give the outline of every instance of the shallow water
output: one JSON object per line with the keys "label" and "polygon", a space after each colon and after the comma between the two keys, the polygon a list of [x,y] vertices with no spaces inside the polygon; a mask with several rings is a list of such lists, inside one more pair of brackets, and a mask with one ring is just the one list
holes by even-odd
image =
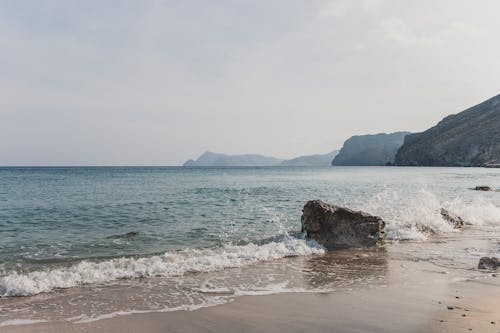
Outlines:
{"label": "shallow water", "polygon": [[[498,187],[500,183],[500,170],[473,168],[393,168],[387,167],[275,168],[220,168],[198,169],[174,168],[0,168],[0,295],[11,296],[0,300],[0,323],[20,319],[27,320],[66,319],[82,321],[131,312],[189,309],[221,303],[241,295],[300,291],[323,292],[337,289],[382,285],[388,278],[391,264],[399,260],[423,262],[461,278],[475,278],[474,264],[480,256],[497,254],[500,222],[500,193],[471,191],[472,187],[483,184]],[[347,251],[324,254],[324,250],[313,242],[306,242],[299,233],[301,209],[305,202],[315,198],[379,215],[386,220],[390,242],[386,249],[374,251]],[[453,230],[438,214],[442,206],[462,216],[470,225],[462,231]],[[139,234],[120,237],[130,232]]]}

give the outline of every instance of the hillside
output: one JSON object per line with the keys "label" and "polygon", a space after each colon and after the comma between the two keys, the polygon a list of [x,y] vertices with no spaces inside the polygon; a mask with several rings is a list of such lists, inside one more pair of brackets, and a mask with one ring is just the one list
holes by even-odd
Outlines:
{"label": "hillside", "polygon": [[393,163],[395,158],[396,153],[399,148],[404,142],[404,137],[410,132],[395,132],[397,133],[385,134],[366,135],[354,136],[348,139],[344,144],[338,155],[332,160],[332,165],[337,166],[382,166]]}
{"label": "hillside", "polygon": [[412,134],[407,136],[403,145],[397,153],[395,164],[403,166],[486,166],[500,163],[500,94],[488,100],[457,114],[446,117],[435,126],[421,133]]}

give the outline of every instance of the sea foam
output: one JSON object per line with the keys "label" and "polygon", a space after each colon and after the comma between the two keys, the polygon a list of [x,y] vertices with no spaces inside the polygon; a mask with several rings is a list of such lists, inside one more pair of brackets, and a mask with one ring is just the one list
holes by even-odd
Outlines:
{"label": "sea foam", "polygon": [[0,296],[27,296],[62,288],[68,288],[84,284],[108,282],[121,279],[162,276],[179,276],[189,272],[207,272],[220,270],[226,268],[246,266],[262,262],[286,257],[322,254],[325,250],[315,242],[287,236],[281,240],[259,245],[251,243],[243,246],[229,245],[217,248],[207,249],[187,249],[175,252],[167,252],[162,255],[138,258],[127,258],[113,259],[99,262],[83,261],[72,266],[52,269],[43,271],[35,271],[23,274],[14,272],[0,278]]}
{"label": "sea foam", "polygon": [[425,189],[420,189],[410,198],[406,195],[402,195],[399,191],[387,190],[381,192],[372,198],[362,209],[381,217],[387,222],[386,229],[388,239],[393,240],[417,240],[422,241],[428,239],[429,235],[452,232],[459,232],[454,227],[441,216],[441,208],[447,209],[463,218],[467,224],[476,225],[500,225],[500,207],[484,199],[476,199],[471,202],[466,202],[461,199],[457,199],[450,201],[442,201],[433,193]]}

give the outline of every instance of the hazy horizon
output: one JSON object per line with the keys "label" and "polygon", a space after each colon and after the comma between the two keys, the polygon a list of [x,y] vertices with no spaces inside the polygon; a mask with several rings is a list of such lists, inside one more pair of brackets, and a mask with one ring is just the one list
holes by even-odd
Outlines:
{"label": "hazy horizon", "polygon": [[131,165],[179,165],[208,151],[229,154],[259,154],[287,159],[303,155],[324,154],[340,148],[349,136],[403,131],[420,132],[434,125],[445,116],[461,111],[499,94],[500,48],[498,41],[500,2],[494,0],[466,1],[313,0],[239,1],[150,1],[7,1],[0,2],[0,71],[0,165]]}

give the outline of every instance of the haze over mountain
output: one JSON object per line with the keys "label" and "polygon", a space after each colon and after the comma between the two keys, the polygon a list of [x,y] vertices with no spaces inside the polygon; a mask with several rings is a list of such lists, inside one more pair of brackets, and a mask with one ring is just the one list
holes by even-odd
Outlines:
{"label": "haze over mountain", "polygon": [[188,167],[217,166],[272,166],[280,164],[283,160],[277,158],[255,154],[228,155],[207,151],[201,155],[198,159],[194,160],[188,160],[182,165]]}
{"label": "haze over mountain", "polygon": [[395,158],[396,152],[400,148],[404,141],[404,137],[410,132],[397,132],[389,134],[384,133],[372,135],[363,135],[353,136],[347,140],[345,142],[339,153],[332,162],[332,165],[337,166],[382,166],[393,163]]}
{"label": "haze over mountain", "polygon": [[235,166],[329,166],[332,160],[339,151],[335,150],[327,154],[321,155],[322,154],[301,156],[288,160],[256,154],[251,154],[231,155],[216,153],[208,151],[204,153],[196,160],[189,160],[184,163],[183,166],[188,167],[200,167]]}
{"label": "haze over mountain", "polygon": [[406,136],[404,144],[397,153],[395,164],[403,166],[482,166],[494,164],[500,164],[500,94],[460,113],[448,116],[443,119],[435,126],[421,133],[417,133]]}

